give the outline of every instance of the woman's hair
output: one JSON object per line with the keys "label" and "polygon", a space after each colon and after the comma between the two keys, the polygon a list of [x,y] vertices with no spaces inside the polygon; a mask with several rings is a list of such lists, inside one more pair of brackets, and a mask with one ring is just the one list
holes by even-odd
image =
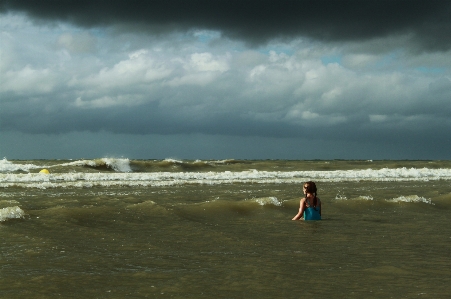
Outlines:
{"label": "woman's hair", "polygon": [[306,191],[309,193],[314,194],[316,197],[317,189],[316,184],[312,181],[307,181],[309,182],[305,182],[303,186],[307,187],[306,188]]}
{"label": "woman's hair", "polygon": [[317,205],[317,189],[316,184],[312,181],[307,181],[309,182],[305,182],[303,186],[307,187],[306,188],[306,193],[310,193],[314,195],[313,204],[314,207],[318,206]]}

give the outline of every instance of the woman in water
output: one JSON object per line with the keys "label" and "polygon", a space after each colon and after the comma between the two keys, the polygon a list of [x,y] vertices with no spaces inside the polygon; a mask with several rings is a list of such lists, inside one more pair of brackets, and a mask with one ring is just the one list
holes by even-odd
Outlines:
{"label": "woman in water", "polygon": [[315,183],[311,181],[304,183],[303,190],[305,197],[300,200],[300,206],[298,214],[294,216],[292,220],[297,220],[301,219],[306,220],[321,220],[321,202],[317,195],[317,189]]}

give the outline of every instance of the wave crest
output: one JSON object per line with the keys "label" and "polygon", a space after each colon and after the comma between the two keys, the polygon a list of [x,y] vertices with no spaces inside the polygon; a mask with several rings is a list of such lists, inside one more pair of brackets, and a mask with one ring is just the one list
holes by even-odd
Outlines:
{"label": "wave crest", "polygon": [[118,159],[116,158],[100,158],[102,159],[86,160],[80,160],[72,162],[60,164],[54,166],[86,166],[96,168],[106,168],[111,169],[118,172],[132,172],[130,165],[130,160],[127,158]]}
{"label": "wave crest", "polygon": [[24,215],[24,211],[20,208],[17,206],[13,206],[15,207],[8,207],[0,209],[0,222],[3,222],[9,219],[18,219],[23,217]]}
{"label": "wave crest", "polygon": [[432,201],[423,197],[421,197],[417,195],[411,195],[407,196],[402,196],[395,198],[387,200],[387,201],[392,202],[402,202],[415,203],[420,202],[424,203],[431,204],[433,205]]}
{"label": "wave crest", "polygon": [[277,206],[281,206],[283,204],[275,197],[262,197],[260,198],[256,198],[250,199],[253,201],[257,203],[262,206],[271,205]]}
{"label": "wave crest", "polygon": [[12,172],[16,172],[21,171],[28,172],[32,169],[36,169],[41,167],[38,166],[33,164],[15,164],[9,161],[5,158],[4,157],[1,161],[0,159],[0,174],[1,172],[5,173]]}

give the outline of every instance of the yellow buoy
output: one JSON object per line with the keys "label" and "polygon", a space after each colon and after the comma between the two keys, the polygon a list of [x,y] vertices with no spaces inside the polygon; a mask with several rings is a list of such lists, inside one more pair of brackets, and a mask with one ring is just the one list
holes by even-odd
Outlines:
{"label": "yellow buoy", "polygon": [[49,174],[50,173],[47,169],[43,169],[38,173]]}

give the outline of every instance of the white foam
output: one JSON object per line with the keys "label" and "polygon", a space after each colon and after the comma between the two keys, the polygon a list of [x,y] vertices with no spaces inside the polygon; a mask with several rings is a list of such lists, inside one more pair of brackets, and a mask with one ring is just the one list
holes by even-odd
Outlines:
{"label": "white foam", "polygon": [[[372,201],[374,198],[371,196],[358,196],[357,198],[353,198],[350,200],[357,200]],[[345,196],[340,194],[337,194],[335,198],[335,200],[347,200],[349,199]]]}
{"label": "white foam", "polygon": [[209,161],[209,163],[214,165],[215,164],[223,164],[232,163],[236,161],[235,159],[224,159],[226,160],[221,160]]}
{"label": "white foam", "polygon": [[140,173],[126,172],[129,168],[128,159],[122,164],[115,158],[116,168],[124,173],[53,173],[46,175],[33,173],[21,174],[0,173],[0,187],[16,186],[38,188],[66,187],[117,186],[168,186],[190,184],[201,184],[210,185],[240,183],[273,184],[299,184],[309,180],[313,180],[321,182],[368,181],[418,181],[451,180],[451,169],[408,169],[404,168],[373,170],[369,169],[365,170],[308,171],[281,172],[271,171],[261,171],[253,170],[237,172],[226,171],[222,172],[160,172]]}
{"label": "white foam", "polygon": [[40,166],[32,164],[20,164],[12,163],[5,158],[2,160],[0,160],[0,173],[4,173],[22,171],[28,172],[33,169],[47,168],[60,167],[81,166],[85,166],[96,167],[104,165],[118,172],[132,172],[130,165],[130,160],[127,158],[120,158],[122,159],[114,158],[105,158],[90,160],[79,160],[71,162],[58,164],[54,165],[42,165]]}
{"label": "white foam", "polygon": [[60,164],[52,167],[59,166],[85,166],[96,167],[100,166],[105,165],[114,170],[120,172],[131,172],[130,161],[128,158],[116,159],[118,158],[100,158],[102,159],[92,160],[80,160],[72,162]]}
{"label": "white foam", "polygon": [[0,172],[4,173],[11,172],[24,171],[28,172],[31,169],[35,169],[40,168],[42,167],[32,164],[16,164],[9,161],[5,158],[4,157],[1,161],[0,159]]}
{"label": "white foam", "polygon": [[372,201],[373,199],[373,197],[371,196],[359,196],[358,199],[361,200]]}
{"label": "white foam", "polygon": [[387,200],[387,201],[394,202],[420,202],[429,204],[433,204],[431,200],[426,198],[415,195],[412,195],[408,196],[402,196],[395,198]]}
{"label": "white foam", "polygon": [[130,161],[128,158],[119,159],[111,158],[104,158],[100,159],[102,160],[111,168],[116,171],[123,172],[131,172]]}
{"label": "white foam", "polygon": [[95,160],[77,160],[72,162],[59,164],[58,166],[89,166],[93,167],[97,166],[97,162],[96,164]]}
{"label": "white foam", "polygon": [[0,209],[0,223],[9,219],[13,219],[22,218],[24,215],[24,211],[17,206],[13,206],[15,207],[8,207]]}
{"label": "white foam", "polygon": [[264,197],[260,198],[253,198],[252,200],[259,204],[260,205],[264,206],[267,205],[281,206],[281,202],[275,197]]}
{"label": "white foam", "polygon": [[167,162],[168,162],[176,164],[181,164],[185,163],[183,161],[170,158],[167,158],[162,161]]}
{"label": "white foam", "polygon": [[347,197],[341,194],[337,194],[335,198],[335,200],[348,200]]}

